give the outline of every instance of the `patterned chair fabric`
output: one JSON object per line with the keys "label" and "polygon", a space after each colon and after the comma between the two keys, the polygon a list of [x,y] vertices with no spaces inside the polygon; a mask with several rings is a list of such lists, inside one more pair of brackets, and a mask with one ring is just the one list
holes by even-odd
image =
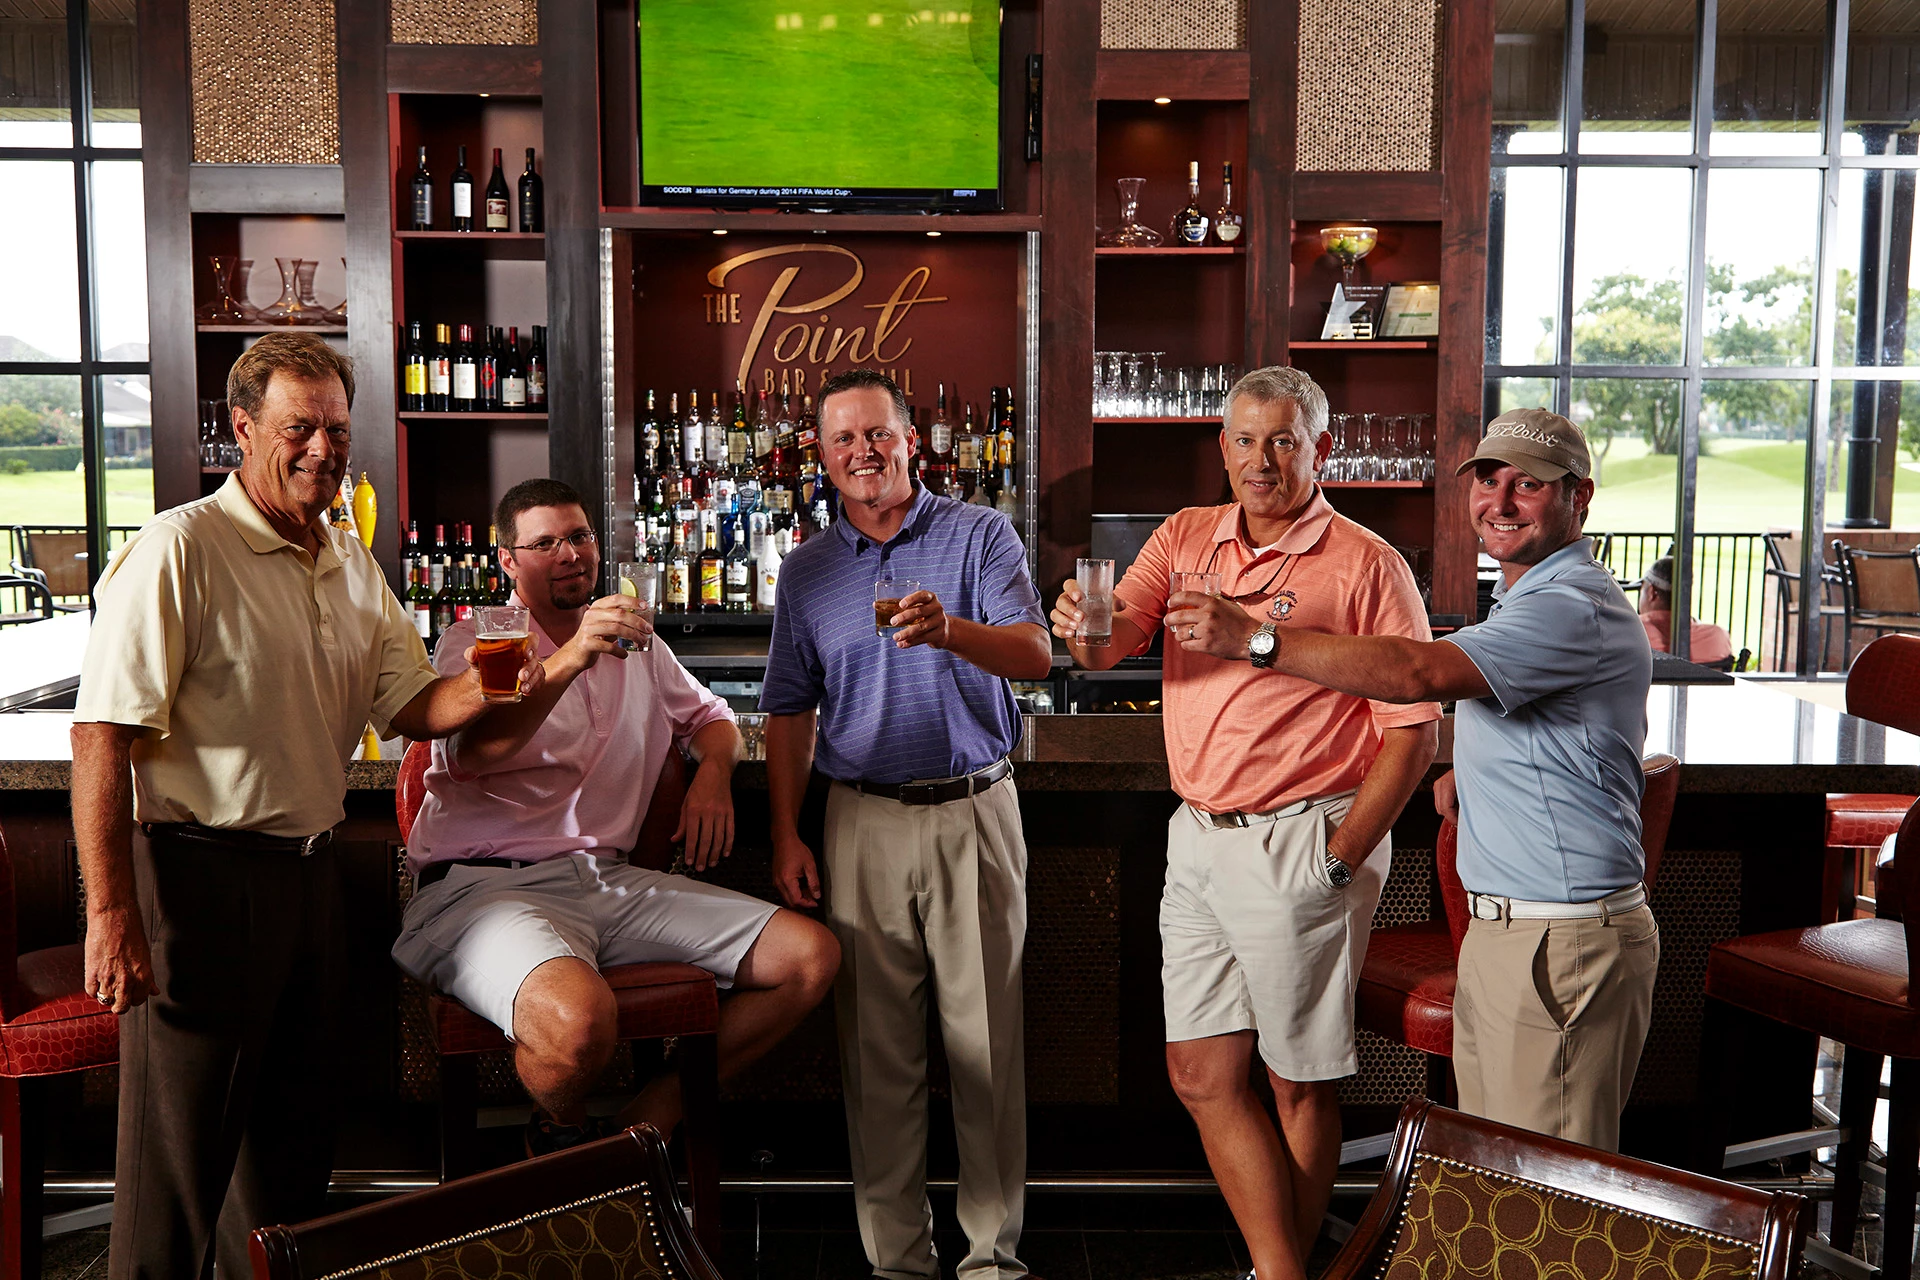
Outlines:
{"label": "patterned chair fabric", "polygon": [[677,1273],[662,1244],[660,1218],[650,1190],[643,1186],[629,1186],[592,1200],[508,1220],[497,1227],[424,1246],[411,1253],[332,1273],[334,1280],[363,1276],[376,1280],[514,1280],[529,1278],[597,1276],[675,1280]]}

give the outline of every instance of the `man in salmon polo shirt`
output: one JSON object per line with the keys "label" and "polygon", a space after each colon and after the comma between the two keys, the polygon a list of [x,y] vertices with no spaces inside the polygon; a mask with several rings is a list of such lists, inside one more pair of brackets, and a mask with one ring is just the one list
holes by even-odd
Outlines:
{"label": "man in salmon polo shirt", "polygon": [[[1157,529],[1115,591],[1112,643],[1088,649],[1074,639],[1082,591],[1071,579],[1052,610],[1053,631],[1082,666],[1100,670],[1147,649],[1163,620],[1180,623],[1164,648],[1163,717],[1170,774],[1183,803],[1169,821],[1166,881],[1161,910],[1167,1061],[1172,1084],[1198,1126],[1213,1171],[1246,1241],[1258,1280],[1299,1280],[1330,1198],[1342,1135],[1335,1082],[1356,1071],[1352,1000],[1390,857],[1389,829],[1436,755],[1438,704],[1390,705],[1336,692],[1271,669],[1274,637],[1299,631],[1430,638],[1421,597],[1405,562],[1383,539],[1331,509],[1315,480],[1331,452],[1326,395],[1305,373],[1283,366],[1247,373],[1229,393],[1220,445],[1235,503],[1180,511]],[[1256,1045],[1272,1085],[1281,1127],[1276,1132],[1251,1084],[1249,1070]],[[1178,589],[1173,575],[1219,574],[1218,595]]]}

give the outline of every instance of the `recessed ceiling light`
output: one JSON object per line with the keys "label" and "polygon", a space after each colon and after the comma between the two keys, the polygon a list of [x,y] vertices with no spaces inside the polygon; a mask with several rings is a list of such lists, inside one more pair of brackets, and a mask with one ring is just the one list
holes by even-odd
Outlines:
{"label": "recessed ceiling light", "polygon": [[938,238],[944,233],[938,230],[930,230],[926,232],[926,236]]}
{"label": "recessed ceiling light", "polygon": [[725,229],[717,229],[712,229],[712,234],[716,236],[724,236],[730,233]]}
{"label": "recessed ceiling light", "polygon": [[1170,97],[1160,96],[1153,99],[1154,104],[1159,105],[1169,105],[1172,100]]}

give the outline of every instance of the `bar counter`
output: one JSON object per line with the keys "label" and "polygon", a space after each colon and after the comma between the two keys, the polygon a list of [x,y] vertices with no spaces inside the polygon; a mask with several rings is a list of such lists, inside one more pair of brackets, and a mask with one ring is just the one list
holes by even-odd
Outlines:
{"label": "bar counter", "polygon": [[[1015,762],[1030,857],[1026,1024],[1034,1171],[1166,1170],[1200,1175],[1206,1167],[1191,1126],[1164,1080],[1157,921],[1166,823],[1174,808],[1157,715],[1030,716]],[[1681,795],[1652,902],[1664,935],[1654,1023],[1625,1124],[1626,1145],[1633,1153],[1680,1160],[1695,1101],[1705,950],[1724,936],[1814,922],[1836,887],[1823,851],[1826,792],[1920,792],[1920,740],[1748,679],[1717,685],[1656,685],[1650,693],[1648,751],[1670,751],[1682,760]],[[421,1032],[418,996],[394,972],[386,954],[408,891],[390,799],[400,751],[391,743],[380,761],[356,761],[349,770],[348,816],[335,843],[351,905],[351,994],[357,1032],[344,1046],[343,1089],[378,1133],[343,1139],[342,1168],[430,1166],[437,1066]],[[0,715],[0,818],[16,865],[23,948],[73,941],[80,908],[67,800],[69,715],[57,711]],[[729,1088],[726,1166],[745,1171],[756,1148],[775,1149],[786,1171],[846,1169],[830,1011],[820,1010],[777,1052]],[[1804,1128],[1814,1048],[1810,1038],[1774,1030],[1735,1083],[1743,1125],[1754,1134]],[[1387,1128],[1393,1108],[1425,1083],[1421,1057],[1363,1033],[1360,1074],[1342,1083],[1350,1137]],[[1394,829],[1394,862],[1375,922],[1387,926],[1436,912],[1431,854],[1438,821],[1428,800],[1417,795]],[[740,834],[735,852],[710,879],[770,897],[764,765],[749,761],[736,774]],[[503,1059],[484,1077],[496,1102],[511,1103],[516,1089]],[[936,1137],[935,1170],[952,1170],[950,1139]],[[816,785],[802,829],[818,832],[820,788]],[[1432,777],[1448,766],[1449,724]]]}

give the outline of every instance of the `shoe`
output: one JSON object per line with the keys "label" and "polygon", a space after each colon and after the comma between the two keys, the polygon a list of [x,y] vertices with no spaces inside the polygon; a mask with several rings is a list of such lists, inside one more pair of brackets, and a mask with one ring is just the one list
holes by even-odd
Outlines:
{"label": "shoe", "polygon": [[598,1117],[589,1115],[583,1124],[575,1126],[560,1125],[537,1110],[527,1124],[524,1134],[525,1152],[529,1158],[567,1150],[620,1131],[613,1117]]}

